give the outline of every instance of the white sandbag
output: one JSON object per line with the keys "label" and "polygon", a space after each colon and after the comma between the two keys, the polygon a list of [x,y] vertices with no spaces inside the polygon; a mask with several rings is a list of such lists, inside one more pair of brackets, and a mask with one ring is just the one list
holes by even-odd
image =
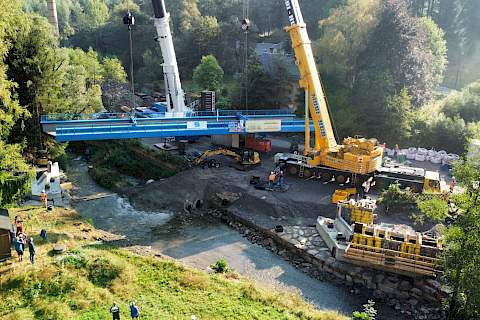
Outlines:
{"label": "white sandbag", "polygon": [[422,162],[426,160],[426,156],[425,154],[421,154],[417,153],[415,157],[415,160],[418,161]]}
{"label": "white sandbag", "polygon": [[442,163],[443,157],[444,156],[439,156],[437,153],[437,156],[431,158],[430,161],[430,162],[434,164],[438,164]]}
{"label": "white sandbag", "polygon": [[417,151],[417,148],[413,147],[409,147],[411,148],[408,148],[408,153],[413,153],[414,155]]}
{"label": "white sandbag", "polygon": [[416,151],[415,153],[407,153],[407,159],[412,160],[414,160],[416,155]]}
{"label": "white sandbag", "polygon": [[428,151],[428,156],[432,157],[436,156],[437,152],[435,150],[431,149],[429,150]]}
{"label": "white sandbag", "polygon": [[426,156],[428,154],[428,150],[424,148],[419,148],[417,149],[417,153],[418,155],[422,155]]}

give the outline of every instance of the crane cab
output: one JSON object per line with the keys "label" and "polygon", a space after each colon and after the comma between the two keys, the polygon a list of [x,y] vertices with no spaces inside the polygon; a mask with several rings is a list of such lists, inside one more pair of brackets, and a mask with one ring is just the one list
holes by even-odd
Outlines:
{"label": "crane cab", "polygon": [[441,184],[440,175],[438,172],[430,171],[426,171],[424,180],[423,185],[423,192],[428,193],[441,193],[442,191]]}

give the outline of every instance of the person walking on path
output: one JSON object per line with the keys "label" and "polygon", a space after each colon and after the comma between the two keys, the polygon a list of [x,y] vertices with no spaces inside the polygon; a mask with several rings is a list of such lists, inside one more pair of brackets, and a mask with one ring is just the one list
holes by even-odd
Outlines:
{"label": "person walking on path", "polygon": [[33,240],[33,238],[30,238],[28,245],[29,251],[29,255],[31,264],[33,265],[35,263],[35,259],[36,249]]}
{"label": "person walking on path", "polygon": [[24,242],[22,237],[16,237],[15,242],[15,248],[19,258],[19,261],[23,261],[24,247]]}
{"label": "person walking on path", "polygon": [[17,216],[15,218],[16,233],[16,237],[23,233],[24,229],[23,225],[23,221],[21,217]]}
{"label": "person walking on path", "polygon": [[132,301],[130,305],[130,311],[131,319],[139,319],[139,308],[136,304],[135,301]]}
{"label": "person walking on path", "polygon": [[112,320],[120,320],[120,309],[116,302],[113,302],[113,306],[111,307],[110,312],[112,315]]}

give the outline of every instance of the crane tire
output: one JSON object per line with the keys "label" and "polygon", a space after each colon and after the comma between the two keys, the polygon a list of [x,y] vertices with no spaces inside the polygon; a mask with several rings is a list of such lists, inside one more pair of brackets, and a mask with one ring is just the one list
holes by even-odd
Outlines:
{"label": "crane tire", "polygon": [[299,171],[299,169],[297,165],[295,165],[289,164],[287,167],[287,171],[290,175],[294,176],[298,175]]}
{"label": "crane tire", "polygon": [[331,173],[327,172],[322,172],[320,176],[321,177],[321,181],[323,182],[327,182],[331,181],[331,180],[333,176]]}
{"label": "crane tire", "polygon": [[335,176],[335,181],[339,184],[344,184],[347,180],[346,176],[342,174],[340,174]]}
{"label": "crane tire", "polygon": [[303,176],[306,180],[307,179],[313,176],[313,173],[311,169],[306,168],[305,167]]}

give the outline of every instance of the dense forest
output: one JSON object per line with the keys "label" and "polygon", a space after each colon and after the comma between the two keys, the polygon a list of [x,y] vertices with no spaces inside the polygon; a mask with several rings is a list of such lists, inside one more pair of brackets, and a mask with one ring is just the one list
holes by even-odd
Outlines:
{"label": "dense forest", "polygon": [[[388,145],[420,146],[462,153],[469,138],[479,136],[480,129],[480,2],[474,0],[301,0],[301,6],[313,44],[315,56],[327,93],[337,135],[341,137],[358,134],[377,138]],[[162,60],[153,23],[151,0],[57,0],[60,36],[56,36],[46,19],[47,5],[45,0],[1,1],[2,5],[0,40],[0,101],[1,142],[16,147],[14,154],[47,147],[52,154],[60,154],[63,147],[42,139],[38,120],[42,113],[91,113],[103,110],[102,90],[106,84],[121,84],[127,82],[127,72],[130,68],[128,31],[121,18],[130,10],[137,20],[133,29],[133,52],[134,78],[137,90],[162,91],[163,81]],[[182,80],[189,94],[194,95],[204,88],[217,90],[218,104],[221,108],[245,108],[247,91],[249,108],[274,108],[287,107],[286,101],[292,101],[299,114],[304,109],[302,94],[290,89],[297,83],[289,68],[292,52],[288,35],[283,29],[288,23],[283,2],[276,0],[249,1],[245,0],[165,0],[172,17],[172,27]],[[273,64],[266,69],[254,51],[258,43],[274,43],[283,49],[274,55]],[[247,34],[241,29],[241,20],[247,16],[253,23]]]}

